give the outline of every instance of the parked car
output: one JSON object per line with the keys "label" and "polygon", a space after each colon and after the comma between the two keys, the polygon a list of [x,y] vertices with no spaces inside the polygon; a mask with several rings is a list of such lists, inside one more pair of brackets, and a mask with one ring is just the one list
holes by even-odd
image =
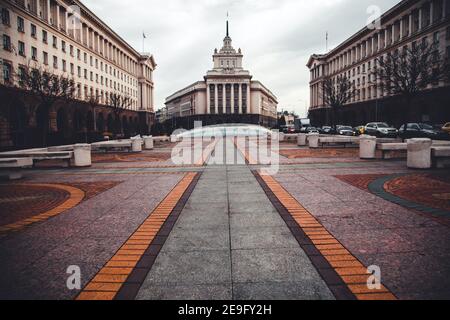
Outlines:
{"label": "parked car", "polygon": [[365,126],[359,126],[354,128],[355,135],[357,135],[357,136],[365,134]]}
{"label": "parked car", "polygon": [[379,137],[385,137],[396,138],[398,135],[398,130],[395,128],[389,126],[388,124],[380,122],[375,122],[377,123],[370,123],[366,125],[365,130],[366,134]]}
{"label": "parked car", "polygon": [[431,125],[426,124],[422,123],[407,123],[405,131],[405,125],[402,125],[399,130],[399,134],[402,139],[419,138],[428,138],[436,140],[437,139],[443,139],[450,138],[450,135],[445,132],[441,130],[437,130]]}
{"label": "parked car", "polygon": [[442,126],[442,130],[445,132],[450,134],[450,123],[446,123],[446,124]]}
{"label": "parked car", "polygon": [[314,127],[308,127],[306,131],[306,133],[310,134],[313,133],[320,133],[318,129]]}
{"label": "parked car", "polygon": [[286,125],[288,126],[284,126],[280,127],[280,131],[286,134],[291,134],[295,133],[295,127],[290,125]]}
{"label": "parked car", "polygon": [[339,135],[350,136],[354,136],[355,134],[355,133],[352,127],[348,126],[337,126],[336,129],[337,134]]}
{"label": "parked car", "polygon": [[324,134],[334,134],[335,132],[335,130],[330,126],[323,126],[319,131]]}

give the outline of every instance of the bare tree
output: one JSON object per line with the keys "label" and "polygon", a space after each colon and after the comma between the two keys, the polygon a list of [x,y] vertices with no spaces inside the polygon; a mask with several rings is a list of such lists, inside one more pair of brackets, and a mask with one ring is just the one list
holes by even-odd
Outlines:
{"label": "bare tree", "polygon": [[337,114],[342,107],[347,103],[355,96],[356,92],[355,86],[351,80],[344,75],[339,75],[333,79],[334,78],[329,78],[324,81],[322,85],[322,91],[324,102],[327,105],[331,108],[332,116],[331,122],[332,127],[336,125]]}
{"label": "bare tree", "polygon": [[119,93],[112,93],[109,98],[109,103],[112,108],[115,115],[116,128],[116,132],[119,133],[120,131],[120,117],[124,111],[125,111],[130,108],[132,104],[132,100],[130,96],[128,95],[123,95]]}
{"label": "bare tree", "polygon": [[441,81],[447,80],[449,76],[449,65],[447,59],[443,59],[436,42],[430,44],[425,40],[418,44],[414,44],[411,46],[406,46],[400,50],[398,49],[376,59],[376,63],[372,73],[371,82],[386,92],[391,95],[398,95],[402,97],[406,108],[403,113],[405,117],[404,122],[408,122],[409,114],[412,110],[412,103],[420,91],[432,85],[437,84]]}
{"label": "bare tree", "polygon": [[71,100],[75,97],[76,85],[73,79],[70,78],[63,75],[58,75],[49,72],[40,68],[22,67],[17,74],[17,82],[20,89],[23,89],[31,93],[37,100],[37,104],[28,106],[28,111],[30,115],[36,114],[37,109],[40,108],[43,115],[43,133],[42,140],[44,147],[47,143],[47,138],[49,126],[49,111],[57,101],[66,100]]}

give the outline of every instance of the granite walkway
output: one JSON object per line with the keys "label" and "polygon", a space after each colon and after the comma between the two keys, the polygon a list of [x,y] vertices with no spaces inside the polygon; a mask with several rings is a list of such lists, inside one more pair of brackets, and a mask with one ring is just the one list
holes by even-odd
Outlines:
{"label": "granite walkway", "polygon": [[[208,165],[202,175],[180,217],[141,288],[137,298],[143,300],[164,299],[212,299],[216,300],[229,299],[334,299],[332,294],[271,203],[248,167],[244,165]],[[226,154],[234,153],[241,157],[232,143],[226,146]]]}

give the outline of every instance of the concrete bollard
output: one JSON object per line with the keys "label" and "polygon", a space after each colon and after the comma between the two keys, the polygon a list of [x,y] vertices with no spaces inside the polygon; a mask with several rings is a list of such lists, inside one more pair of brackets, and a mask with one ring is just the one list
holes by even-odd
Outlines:
{"label": "concrete bollard", "polygon": [[77,167],[88,167],[92,165],[91,154],[91,145],[87,144],[77,144],[75,145],[74,146],[74,166]]}
{"label": "concrete bollard", "polygon": [[431,154],[432,139],[420,138],[416,139],[412,139],[408,140],[408,149],[407,164],[408,168],[415,169],[430,169],[432,165]]}
{"label": "concrete bollard", "polygon": [[171,135],[170,140],[171,143],[177,143],[178,141],[178,137],[175,135]]}
{"label": "concrete bollard", "polygon": [[319,148],[319,138],[321,136],[317,133],[312,133],[307,135],[308,139],[309,147],[315,149]]}
{"label": "concrete bollard", "polygon": [[154,148],[154,141],[152,136],[145,136],[143,137],[144,141],[144,148],[147,150],[153,150]]}
{"label": "concrete bollard", "polygon": [[132,143],[132,152],[142,152],[142,139],[140,138],[133,138],[131,139]]}
{"label": "concrete bollard", "polygon": [[376,154],[377,138],[373,136],[363,135],[361,136],[360,137],[360,158],[363,159],[374,159],[376,158]]}
{"label": "concrete bollard", "polygon": [[298,146],[306,146],[307,144],[307,135],[305,133],[301,133],[299,134],[298,134],[297,138],[297,142]]}
{"label": "concrete bollard", "polygon": [[279,142],[281,142],[285,141],[285,134],[282,132],[280,132],[279,135]]}

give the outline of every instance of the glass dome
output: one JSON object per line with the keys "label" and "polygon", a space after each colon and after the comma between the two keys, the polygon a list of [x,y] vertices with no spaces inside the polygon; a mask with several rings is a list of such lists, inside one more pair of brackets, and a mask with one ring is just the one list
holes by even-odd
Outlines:
{"label": "glass dome", "polygon": [[270,137],[273,133],[269,129],[259,126],[255,125],[239,124],[229,124],[225,125],[216,125],[203,127],[194,129],[190,131],[186,131],[175,135],[180,139],[187,138],[199,138],[206,137],[204,138],[219,137],[252,137],[263,136]]}

